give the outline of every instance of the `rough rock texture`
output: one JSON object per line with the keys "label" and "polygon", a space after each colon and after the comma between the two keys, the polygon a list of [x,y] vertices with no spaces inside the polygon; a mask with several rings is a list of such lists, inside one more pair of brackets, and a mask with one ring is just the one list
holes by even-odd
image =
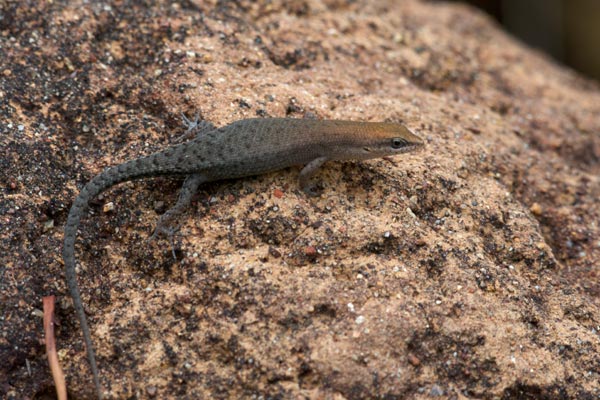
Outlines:
{"label": "rough rock texture", "polygon": [[600,88],[505,35],[489,18],[470,8],[438,2],[390,1],[150,2],[74,2],[56,1],[0,2],[0,398],[51,397],[53,388],[42,345],[41,296],[58,295],[58,347],[73,399],[94,396],[80,332],[64,282],[60,253],[64,222],[70,205],[82,185],[105,167],[165,147],[184,131],[179,114],[198,114],[219,126],[246,117],[281,116],[403,122],[428,140],[425,151],[388,160],[328,165],[319,175],[326,189],[320,198],[308,198],[296,187],[297,168],[260,177],[203,186],[175,241],[175,261],[168,240],[145,243],[159,215],[174,202],[180,181],[164,178],[120,185],[94,201],[77,243],[80,279],[106,392],[115,398],[414,398],[591,399],[600,397],[600,225]]}

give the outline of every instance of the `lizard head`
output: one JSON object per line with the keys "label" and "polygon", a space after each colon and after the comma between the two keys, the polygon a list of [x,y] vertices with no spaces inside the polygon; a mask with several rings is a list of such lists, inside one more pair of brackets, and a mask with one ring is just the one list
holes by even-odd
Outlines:
{"label": "lizard head", "polygon": [[343,139],[339,147],[338,154],[341,159],[367,159],[388,156],[413,151],[424,146],[424,141],[402,124],[394,123],[373,123],[365,122],[360,124],[358,130],[356,125],[346,137],[351,136],[349,141]]}

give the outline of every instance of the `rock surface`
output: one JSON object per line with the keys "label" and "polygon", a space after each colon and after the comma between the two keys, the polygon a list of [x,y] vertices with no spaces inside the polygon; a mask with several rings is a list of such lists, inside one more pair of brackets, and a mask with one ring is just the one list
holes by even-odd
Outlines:
{"label": "rock surface", "polygon": [[106,393],[115,398],[416,398],[591,399],[600,397],[600,225],[600,87],[508,37],[490,19],[467,7],[430,1],[294,1],[260,2],[134,2],[74,3],[63,1],[2,3],[0,25],[0,358],[0,398],[51,397],[53,388],[43,349],[41,296],[58,295],[58,347],[72,398],[91,398],[93,390],[79,328],[65,286],[60,255],[63,227],[70,204],[83,184],[106,167],[165,147],[183,132],[180,114],[198,114],[219,126],[241,118],[278,116],[403,122],[427,140],[425,151],[388,160],[329,164],[319,175],[325,189],[321,198],[306,198],[296,185],[297,168],[245,180],[215,183],[203,186],[175,241],[175,261],[168,241],[145,243],[160,213],[175,201],[180,181],[164,178],[120,185],[93,202],[77,242],[80,280]]}

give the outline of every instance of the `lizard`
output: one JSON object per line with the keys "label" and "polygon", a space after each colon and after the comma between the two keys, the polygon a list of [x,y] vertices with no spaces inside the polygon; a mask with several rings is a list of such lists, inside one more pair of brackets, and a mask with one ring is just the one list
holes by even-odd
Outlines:
{"label": "lizard", "polygon": [[424,141],[402,124],[387,122],[374,122],[281,118],[255,118],[239,120],[219,128],[206,121],[189,122],[189,131],[196,130],[196,137],[147,156],[143,156],[106,169],[96,176],[83,187],[71,206],[64,229],[63,257],[66,281],[82,331],[88,360],[98,398],[103,398],[92,340],[77,281],[75,265],[75,242],[80,221],[88,209],[88,202],[104,191],[119,183],[143,178],[170,175],[186,177],[175,205],[161,216],[154,234],[170,232],[168,225],[181,214],[190,203],[195,192],[201,184],[218,180],[240,178],[267,173],[298,165],[303,166],[299,174],[299,185],[310,196],[319,195],[310,181],[318,169],[327,161],[362,160],[389,156],[414,150],[424,145]]}

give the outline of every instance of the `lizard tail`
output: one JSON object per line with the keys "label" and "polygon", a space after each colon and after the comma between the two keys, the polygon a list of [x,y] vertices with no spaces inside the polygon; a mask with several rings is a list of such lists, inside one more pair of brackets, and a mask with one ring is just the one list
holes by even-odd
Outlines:
{"label": "lizard tail", "polygon": [[63,258],[65,266],[65,275],[67,283],[73,302],[74,307],[82,330],[89,364],[92,371],[94,383],[98,397],[98,399],[102,399],[102,391],[99,379],[97,366],[90,332],[78,287],[75,267],[74,246],[78,227],[81,217],[87,210],[89,200],[94,196],[90,195],[95,192],[100,193],[96,190],[96,185],[90,186],[93,180],[82,190],[72,206],[69,214],[65,228],[64,235]]}
{"label": "lizard tail", "polygon": [[74,306],[83,334],[88,360],[92,373],[98,399],[102,399],[102,393],[94,350],[89,329],[78,286],[75,265],[74,246],[80,221],[87,210],[89,201],[108,188],[119,183],[136,179],[151,175],[152,176],[182,172],[175,170],[162,170],[160,159],[164,154],[156,153],[149,156],[130,161],[108,169],[98,175],[85,185],[71,207],[64,230],[63,258],[65,267],[65,277]]}

